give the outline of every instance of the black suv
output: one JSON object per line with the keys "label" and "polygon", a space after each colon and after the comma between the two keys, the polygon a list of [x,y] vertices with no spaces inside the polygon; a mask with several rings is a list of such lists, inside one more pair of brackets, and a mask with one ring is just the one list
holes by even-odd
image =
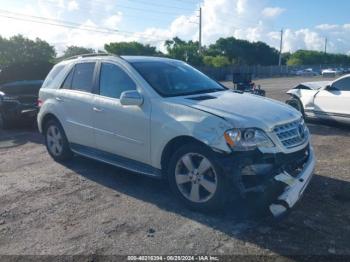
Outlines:
{"label": "black suv", "polygon": [[37,112],[37,102],[39,90],[43,82],[43,80],[51,69],[52,68],[52,64],[48,62],[36,61],[31,62],[15,63],[4,66],[0,71],[0,128],[6,128],[14,124],[25,123],[25,122],[34,124],[36,123],[35,119]]}

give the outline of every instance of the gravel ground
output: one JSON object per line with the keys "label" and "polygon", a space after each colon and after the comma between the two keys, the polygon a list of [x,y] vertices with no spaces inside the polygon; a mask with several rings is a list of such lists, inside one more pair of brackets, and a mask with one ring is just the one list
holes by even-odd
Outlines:
{"label": "gravel ground", "polygon": [[[46,152],[42,138],[35,130],[20,130],[0,131],[0,254],[15,255],[27,255],[126,254],[150,254],[202,254],[231,255],[240,254],[275,255],[287,258],[294,255],[322,255],[337,254],[350,255],[350,127],[314,122],[308,124],[313,136],[312,142],[318,159],[315,176],[301,201],[288,217],[279,222],[266,218],[251,217],[244,207],[235,204],[224,212],[214,215],[203,214],[188,211],[173,197],[168,186],[162,181],[155,180],[120,169],[79,157],[64,165],[54,162]],[[277,78],[256,81],[267,91],[267,96],[284,101],[287,97],[283,93],[299,82],[311,79],[291,78]]]}

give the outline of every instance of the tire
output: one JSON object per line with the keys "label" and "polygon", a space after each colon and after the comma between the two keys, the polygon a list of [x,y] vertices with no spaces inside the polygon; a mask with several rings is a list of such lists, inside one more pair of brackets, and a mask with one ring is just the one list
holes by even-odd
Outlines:
{"label": "tire", "polygon": [[299,98],[294,97],[286,101],[286,105],[287,104],[291,106],[297,110],[301,113],[304,118],[305,116],[304,108],[302,104],[302,103]]}
{"label": "tire", "polygon": [[[191,209],[198,211],[205,212],[221,209],[223,208],[229,198],[229,183],[216,159],[217,159],[214,152],[206,146],[194,143],[190,143],[179,148],[171,157],[167,173],[170,186],[176,196],[187,206]],[[204,172],[200,171],[200,169],[207,170]]]}
{"label": "tire", "polygon": [[60,123],[56,120],[49,120],[45,125],[44,130],[45,144],[48,152],[53,159],[58,162],[62,162],[70,159],[73,155],[72,151],[70,150],[69,143],[67,139],[64,131]]}

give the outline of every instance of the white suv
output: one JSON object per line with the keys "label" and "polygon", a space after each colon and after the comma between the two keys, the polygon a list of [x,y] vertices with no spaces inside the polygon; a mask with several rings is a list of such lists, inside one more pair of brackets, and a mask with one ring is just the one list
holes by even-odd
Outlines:
{"label": "white suv", "polygon": [[215,209],[222,206],[232,196],[245,197],[249,194],[254,194],[267,201],[270,211],[276,216],[283,214],[296,203],[312,177],[315,161],[308,130],[300,113],[291,107],[282,103],[253,95],[230,90],[183,62],[166,58],[144,57],[121,57],[110,55],[85,55],[66,60],[56,65],[47,77],[40,91],[38,122],[39,129],[44,135],[49,154],[59,162],[71,157],[73,153],[157,178],[166,177],[176,195],[192,208],[199,210]]}

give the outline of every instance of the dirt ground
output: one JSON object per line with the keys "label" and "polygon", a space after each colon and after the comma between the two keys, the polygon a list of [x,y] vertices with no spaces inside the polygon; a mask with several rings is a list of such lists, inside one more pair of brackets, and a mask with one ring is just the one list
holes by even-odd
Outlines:
{"label": "dirt ground", "polygon": [[[350,127],[325,123],[307,123],[313,135],[312,142],[318,160],[314,178],[301,201],[288,217],[277,223],[273,219],[251,217],[247,215],[244,208],[233,205],[224,212],[214,215],[202,214],[187,210],[174,197],[165,183],[97,162],[79,157],[64,165],[54,162],[46,152],[41,135],[34,130],[24,129],[0,131],[0,255],[32,255],[121,254],[128,255],[135,254],[152,255],[161,254],[264,255],[275,255],[286,258],[296,255],[324,255],[337,254],[350,255]],[[257,80],[267,92],[267,96],[284,101],[287,97],[284,92],[299,82],[316,79],[286,78]]]}

